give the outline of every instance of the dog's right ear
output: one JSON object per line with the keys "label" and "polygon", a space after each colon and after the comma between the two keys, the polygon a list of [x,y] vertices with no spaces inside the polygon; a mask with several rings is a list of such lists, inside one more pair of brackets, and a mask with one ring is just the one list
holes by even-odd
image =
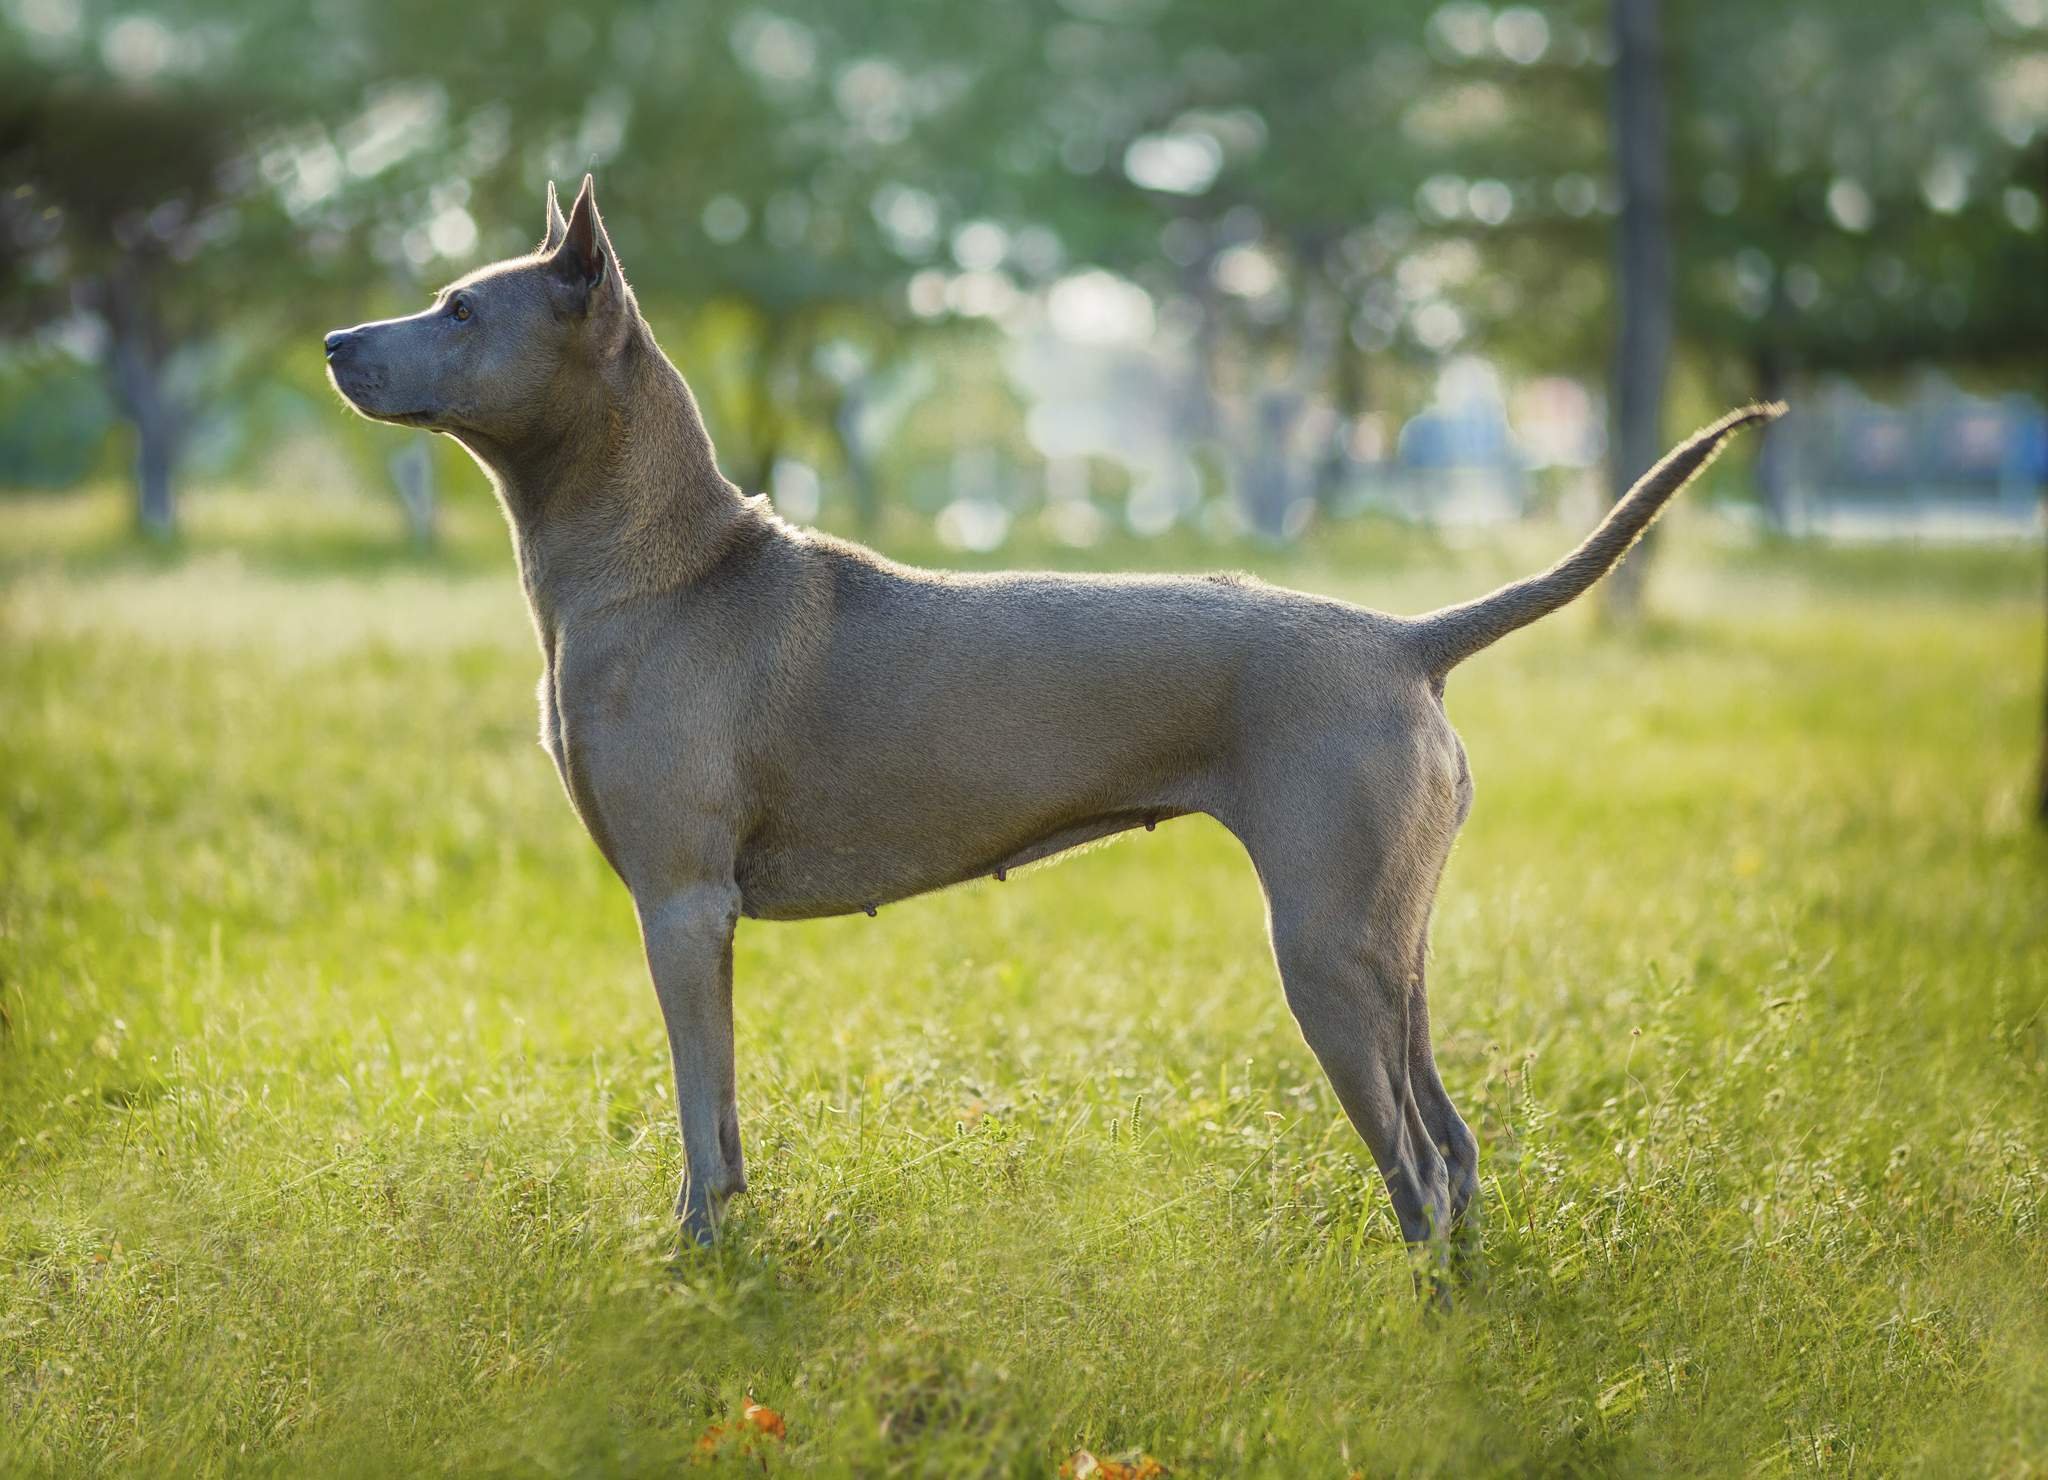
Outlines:
{"label": "dog's right ear", "polygon": [[546,228],[540,249],[541,253],[552,253],[560,247],[567,234],[567,222],[560,207],[555,184],[551,178],[547,186],[546,213]]}
{"label": "dog's right ear", "polygon": [[581,296],[581,311],[588,312],[619,302],[624,293],[624,281],[595,203],[593,178],[588,173],[570,210],[562,238],[550,260],[554,273],[561,282]]}

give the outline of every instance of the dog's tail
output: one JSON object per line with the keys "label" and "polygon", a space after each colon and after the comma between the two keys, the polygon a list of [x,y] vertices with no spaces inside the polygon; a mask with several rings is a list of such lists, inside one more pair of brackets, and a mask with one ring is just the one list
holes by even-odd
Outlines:
{"label": "dog's tail", "polygon": [[1605,519],[1573,552],[1545,571],[1510,584],[1484,597],[1415,618],[1410,633],[1429,673],[1435,678],[1512,632],[1568,604],[1614,567],[1646,530],[1669,501],[1711,461],[1731,434],[1748,425],[1771,422],[1785,412],[1784,403],[1756,404],[1729,413],[1676,447],[1654,466],[1612,508]]}

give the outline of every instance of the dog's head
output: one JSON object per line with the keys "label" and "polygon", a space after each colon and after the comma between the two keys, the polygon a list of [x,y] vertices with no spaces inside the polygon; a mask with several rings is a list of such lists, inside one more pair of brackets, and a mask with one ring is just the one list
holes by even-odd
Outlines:
{"label": "dog's head", "polygon": [[546,236],[536,252],[481,269],[443,289],[429,308],[412,316],[366,323],[327,334],[324,344],[330,378],[351,406],[369,418],[513,445],[556,432],[565,411],[581,398],[562,394],[564,375],[595,376],[618,349],[638,313],[596,208],[592,179],[587,175],[566,220],[549,183]]}

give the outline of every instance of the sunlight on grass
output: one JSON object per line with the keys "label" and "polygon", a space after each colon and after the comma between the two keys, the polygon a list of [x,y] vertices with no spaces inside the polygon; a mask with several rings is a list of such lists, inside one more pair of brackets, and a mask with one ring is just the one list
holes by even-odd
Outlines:
{"label": "sunlight on grass", "polygon": [[[87,512],[10,522],[0,617],[0,1161],[0,1470],[641,1471],[682,1465],[753,1396],[788,1421],[769,1468],[1046,1475],[1075,1450],[1156,1455],[1177,1474],[1645,1470],[2022,1472],[2048,1449],[2048,851],[2023,820],[2040,666],[2038,565],[2032,552],[1929,554],[1904,570],[1853,557],[1671,548],[1658,584],[1666,619],[1634,639],[1573,619],[1530,633],[1458,673],[1448,700],[1473,756],[1480,801],[1443,889],[1431,982],[1444,1076],[1483,1140],[1484,1267],[1449,1317],[1419,1306],[1382,1191],[1280,1000],[1249,865],[1219,828],[1185,820],[1071,861],[846,920],[742,928],[738,953],[741,1112],[753,1184],[715,1253],[677,1255],[669,1215],[680,1165],[661,1030],[624,897],[582,836],[534,739],[532,643],[497,529],[479,521],[441,561],[371,559],[346,538],[250,554],[200,530],[177,558],[133,557]],[[1320,556],[1298,579],[1403,610],[1480,591],[1521,548],[1376,567],[1339,579]]]}

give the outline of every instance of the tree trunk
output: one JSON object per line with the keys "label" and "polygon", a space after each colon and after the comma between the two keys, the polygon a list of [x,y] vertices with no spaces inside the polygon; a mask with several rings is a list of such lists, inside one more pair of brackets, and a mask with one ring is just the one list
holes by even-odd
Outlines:
{"label": "tree trunk", "polygon": [[1315,495],[1318,505],[1326,512],[1333,510],[1344,492],[1352,469],[1351,445],[1353,432],[1367,405],[1364,357],[1352,344],[1340,342],[1335,347],[1332,392],[1336,413],[1336,427],[1321,452],[1315,475]]}
{"label": "tree trunk", "polygon": [[743,493],[771,492],[775,464],[780,456],[784,425],[775,382],[791,327],[785,316],[777,314],[765,318],[753,349],[753,396],[750,409],[748,454],[753,475],[744,481]]}
{"label": "tree trunk", "polygon": [[422,431],[389,458],[388,467],[405,514],[412,542],[417,549],[430,550],[437,544],[438,524],[433,459],[433,434]]}
{"label": "tree trunk", "polygon": [[[1765,520],[1774,531],[1784,534],[1791,524],[1791,446],[1782,419],[1759,428],[1755,467],[1758,491]],[[1787,380],[1784,355],[1777,349],[1769,346],[1759,353],[1755,365],[1756,394],[1763,402],[1784,401]]]}
{"label": "tree trunk", "polygon": [[[2044,827],[2048,827],[2048,659],[2044,659],[2042,731],[2036,804],[2037,819]],[[2048,629],[2048,623],[2044,623],[2044,629]]]}
{"label": "tree trunk", "polygon": [[[1613,496],[1618,500],[1662,452],[1662,408],[1672,337],[1672,250],[1668,214],[1670,184],[1661,54],[1659,0],[1610,0],[1610,20],[1616,55],[1612,96],[1612,123],[1620,198],[1617,238],[1619,331],[1612,380],[1610,465]],[[1638,614],[1650,546],[1647,539],[1631,553],[1607,586],[1610,613],[1628,620]]]}
{"label": "tree trunk", "polygon": [[[1252,529],[1269,539],[1292,540],[1301,532],[1314,509],[1324,457],[1321,449],[1301,448],[1303,420],[1316,409],[1317,392],[1329,382],[1331,363],[1346,327],[1337,296],[1313,278],[1302,293],[1290,368],[1285,381],[1245,392],[1245,414],[1235,421],[1239,432],[1233,452],[1239,478],[1240,507]],[[1312,261],[1321,249],[1313,242],[1296,244],[1300,255]]]}
{"label": "tree trunk", "polygon": [[864,375],[845,388],[831,416],[832,430],[853,492],[856,528],[863,537],[870,537],[878,527],[880,518],[880,493],[872,458],[863,438],[860,422],[867,404]]}
{"label": "tree trunk", "polygon": [[165,347],[163,336],[139,272],[123,267],[101,285],[96,298],[107,329],[107,366],[115,401],[135,428],[137,440],[135,470],[138,527],[146,536],[168,539],[176,530],[175,469],[183,438],[182,416],[164,384]]}
{"label": "tree trunk", "polygon": [[1303,469],[1297,466],[1292,449],[1298,424],[1308,401],[1290,386],[1277,386],[1250,396],[1249,433],[1235,450],[1240,505],[1253,532],[1271,541],[1287,541],[1300,531],[1301,523],[1294,506],[1312,495],[1303,487]]}
{"label": "tree trunk", "polygon": [[144,534],[154,539],[168,539],[176,535],[177,513],[173,477],[177,453],[177,435],[167,410],[160,405],[148,413],[136,415],[137,441],[136,469],[138,525]]}

